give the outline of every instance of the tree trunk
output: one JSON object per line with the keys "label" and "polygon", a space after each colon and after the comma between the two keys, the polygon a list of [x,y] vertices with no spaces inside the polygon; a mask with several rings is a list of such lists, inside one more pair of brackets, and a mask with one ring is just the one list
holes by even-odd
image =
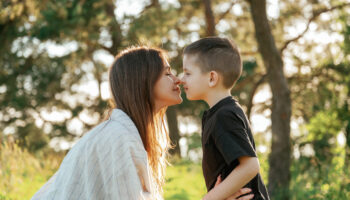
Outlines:
{"label": "tree trunk", "polygon": [[271,110],[272,130],[271,152],[269,158],[269,179],[268,188],[272,199],[289,199],[289,195],[288,193],[290,177],[291,153],[290,124],[291,112],[291,105],[290,92],[288,86],[288,84],[283,72],[283,62],[280,54],[276,47],[273,36],[271,32],[266,12],[266,0],[248,0],[251,7],[251,12],[254,23],[259,50],[264,62],[265,67],[268,74],[267,79],[271,89],[273,97]]}
{"label": "tree trunk", "polygon": [[112,46],[108,48],[104,49],[106,50],[112,55],[114,56],[118,54],[118,51],[121,46],[122,46],[123,36],[121,35],[122,29],[121,31],[121,26],[117,20],[114,12],[115,8],[115,6],[114,2],[111,1],[106,4],[105,11],[108,17],[112,21],[110,26],[112,30],[108,30],[111,35],[112,42]]}
{"label": "tree trunk", "polygon": [[215,30],[215,20],[212,9],[211,4],[211,0],[203,0],[204,5],[205,9],[205,13],[206,27],[206,35],[209,36],[214,36],[216,35]]}
{"label": "tree trunk", "polygon": [[350,164],[350,120],[346,123],[348,123],[345,131],[346,142],[345,149],[345,163],[344,167],[347,168]]}
{"label": "tree trunk", "polygon": [[[349,115],[348,113],[346,118],[347,124],[345,130],[345,142],[346,140],[345,147],[345,159],[344,170],[346,167],[347,169],[350,164],[350,113]],[[349,109],[350,105],[345,101],[346,102],[344,106],[344,109],[346,113]],[[350,94],[350,90],[348,90],[348,93],[347,95],[349,98]]]}
{"label": "tree trunk", "polygon": [[180,137],[179,133],[177,117],[176,110],[177,109],[173,106],[169,106],[166,112],[166,114],[169,132],[170,139],[173,145],[175,145],[174,148],[169,150],[169,153],[172,155],[176,155],[181,156],[180,152],[180,148],[179,143]]}

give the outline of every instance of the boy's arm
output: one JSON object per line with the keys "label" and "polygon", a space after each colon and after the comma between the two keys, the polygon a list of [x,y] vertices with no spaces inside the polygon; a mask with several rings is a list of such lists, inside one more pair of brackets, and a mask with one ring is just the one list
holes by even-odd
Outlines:
{"label": "boy's arm", "polygon": [[204,196],[203,200],[213,200],[211,199],[219,200],[223,200],[229,197],[233,194],[238,191],[252,179],[257,175],[260,169],[258,158],[254,157],[243,156],[243,157],[238,158],[240,164],[232,171],[222,183],[215,187],[211,190]]}

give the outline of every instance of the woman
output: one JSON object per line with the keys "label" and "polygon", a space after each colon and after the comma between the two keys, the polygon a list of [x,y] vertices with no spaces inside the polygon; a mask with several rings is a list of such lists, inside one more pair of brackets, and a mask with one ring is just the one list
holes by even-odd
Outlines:
{"label": "woman", "polygon": [[118,54],[110,70],[109,77],[113,108],[108,119],[98,125],[82,137],[69,152],[64,159],[59,169],[41,189],[31,199],[144,199],[161,199],[166,160],[165,155],[169,146],[169,137],[164,128],[164,114],[167,106],[182,103],[179,86],[180,82],[178,78],[172,74],[170,67],[162,50],[154,48],[142,47],[132,47]]}

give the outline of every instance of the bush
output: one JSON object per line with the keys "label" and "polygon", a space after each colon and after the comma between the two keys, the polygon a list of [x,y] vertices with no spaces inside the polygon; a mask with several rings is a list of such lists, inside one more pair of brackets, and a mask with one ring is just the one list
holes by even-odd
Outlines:
{"label": "bush", "polygon": [[11,142],[5,142],[0,145],[0,200],[15,200],[30,199],[34,194],[52,175],[58,168],[61,161],[63,157],[61,154],[50,154],[45,156],[45,159],[39,159],[34,156],[25,150],[20,148],[17,143]]}

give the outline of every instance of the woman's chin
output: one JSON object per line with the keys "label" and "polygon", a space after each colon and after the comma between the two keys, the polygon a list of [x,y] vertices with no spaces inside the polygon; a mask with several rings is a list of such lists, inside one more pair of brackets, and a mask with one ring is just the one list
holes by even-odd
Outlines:
{"label": "woman's chin", "polygon": [[179,97],[178,102],[175,104],[179,104],[183,102],[183,101],[182,97]]}
{"label": "woman's chin", "polygon": [[171,106],[176,105],[182,103],[183,100],[182,97],[178,96],[180,97],[177,98],[173,100],[175,101],[169,102],[168,106]]}

